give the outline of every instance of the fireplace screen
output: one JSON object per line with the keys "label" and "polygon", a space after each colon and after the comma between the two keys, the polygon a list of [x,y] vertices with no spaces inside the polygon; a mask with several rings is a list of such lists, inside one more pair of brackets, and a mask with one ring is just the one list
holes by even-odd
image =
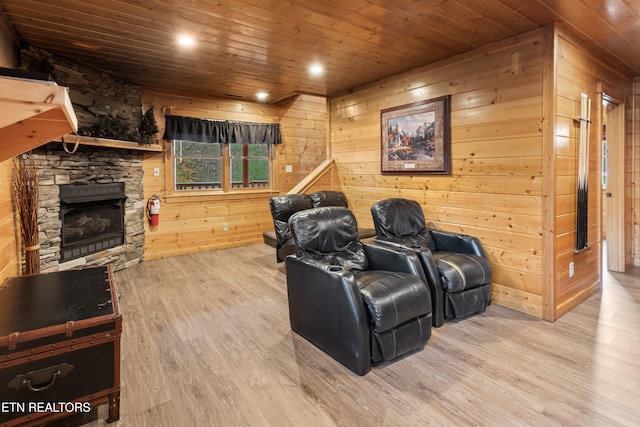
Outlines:
{"label": "fireplace screen", "polygon": [[124,244],[124,185],[120,183],[112,184],[68,185],[60,186],[61,212],[62,227],[61,232],[61,261],[70,260]]}

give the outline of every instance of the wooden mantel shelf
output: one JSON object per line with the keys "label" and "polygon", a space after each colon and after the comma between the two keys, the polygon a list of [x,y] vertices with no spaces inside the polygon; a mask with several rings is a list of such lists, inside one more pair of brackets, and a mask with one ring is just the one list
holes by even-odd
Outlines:
{"label": "wooden mantel shelf", "polygon": [[66,87],[59,86],[53,82],[0,76],[0,161],[4,161],[48,142],[68,133],[77,131],[78,123]]}
{"label": "wooden mantel shelf", "polygon": [[68,149],[72,150],[76,143],[83,145],[85,145],[112,148],[127,149],[145,151],[160,152],[164,151],[162,144],[155,143],[147,144],[141,144],[136,142],[92,137],[88,136],[79,136],[72,134],[68,134],[54,140],[57,142],[65,143]]}

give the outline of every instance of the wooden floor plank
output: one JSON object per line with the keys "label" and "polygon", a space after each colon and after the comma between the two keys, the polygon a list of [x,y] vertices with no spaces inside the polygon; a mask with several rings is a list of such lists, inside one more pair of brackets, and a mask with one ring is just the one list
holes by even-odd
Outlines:
{"label": "wooden floor plank", "polygon": [[[374,369],[364,377],[356,376],[292,331],[289,326],[284,266],[276,264],[274,250],[265,244],[148,261],[116,273],[123,315],[121,420],[114,426],[374,426],[524,426],[635,426],[640,419],[640,268],[625,274],[605,274],[603,289],[553,324],[494,304],[484,314],[435,329],[425,349]],[[93,427],[104,426],[105,407],[100,408],[101,418],[86,425]]]}

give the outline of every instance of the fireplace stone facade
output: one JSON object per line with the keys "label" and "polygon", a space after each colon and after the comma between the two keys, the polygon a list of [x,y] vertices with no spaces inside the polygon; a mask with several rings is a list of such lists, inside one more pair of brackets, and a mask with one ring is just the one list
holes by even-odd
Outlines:
{"label": "fireplace stone facade", "polygon": [[[128,150],[87,146],[79,146],[76,152],[72,154],[66,152],[59,143],[50,143],[33,151],[32,156],[38,168],[39,188],[39,202],[38,219],[40,238],[40,259],[42,272],[56,271],[83,266],[102,265],[112,263],[116,271],[141,262],[144,256],[144,214],[142,154],[133,150]],[[61,261],[61,234],[62,222],[60,214],[60,185],[106,184],[107,183],[123,183],[125,196],[124,215],[124,244],[111,248],[67,261]]]}

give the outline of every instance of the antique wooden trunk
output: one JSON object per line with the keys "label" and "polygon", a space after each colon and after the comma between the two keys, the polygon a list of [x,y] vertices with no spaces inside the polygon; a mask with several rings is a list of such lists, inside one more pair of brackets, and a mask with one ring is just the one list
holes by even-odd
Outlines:
{"label": "antique wooden trunk", "polygon": [[94,406],[109,403],[108,423],[119,419],[120,373],[120,343],[122,319],[111,265],[105,266],[10,278],[0,287],[0,426],[27,425],[39,425],[77,413],[89,412]]}

